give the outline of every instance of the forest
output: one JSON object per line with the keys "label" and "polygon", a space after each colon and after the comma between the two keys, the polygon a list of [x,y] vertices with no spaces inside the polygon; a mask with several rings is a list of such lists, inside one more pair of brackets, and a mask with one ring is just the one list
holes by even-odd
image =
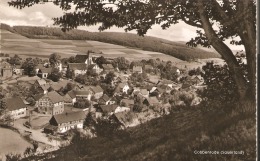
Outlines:
{"label": "forest", "polygon": [[136,34],[127,33],[105,32],[90,32],[83,30],[74,29],[66,32],[63,32],[60,28],[52,27],[43,27],[21,26],[15,26],[11,27],[5,24],[1,24],[1,29],[4,29],[14,33],[20,34],[26,37],[34,39],[53,39],[76,40],[88,40],[97,41],[119,45],[125,46],[131,48],[136,48],[148,51],[159,52],[178,58],[182,60],[191,61],[198,59],[215,58],[220,58],[220,55],[216,53],[207,51],[197,48],[192,47],[188,47],[185,43],[171,41],[159,38],[148,36],[141,37]]}

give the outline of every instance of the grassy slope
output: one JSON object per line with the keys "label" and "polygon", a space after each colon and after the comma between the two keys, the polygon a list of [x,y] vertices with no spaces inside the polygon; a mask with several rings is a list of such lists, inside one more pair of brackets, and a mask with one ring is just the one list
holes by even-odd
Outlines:
{"label": "grassy slope", "polygon": [[135,48],[141,49],[149,51],[161,52],[165,54],[173,56],[182,60],[190,60],[200,58],[198,59],[207,58],[211,58],[220,57],[218,54],[197,48],[192,48],[187,46],[183,43],[174,42],[158,38],[148,36],[142,37],[135,34],[125,33],[101,32],[89,32],[82,30],[72,30],[65,33],[60,30],[60,28],[33,27],[25,26],[15,26],[13,27],[1,25],[1,28],[5,29],[12,32],[20,34],[29,38],[35,38],[40,39],[38,38],[51,39],[59,39],[82,40],[91,40],[98,41],[120,45]]}
{"label": "grassy slope", "polygon": [[[33,157],[29,160],[35,159],[37,160],[41,159],[53,161],[58,160],[71,161],[75,160],[94,161],[139,161],[143,160],[148,161],[170,161],[174,160],[179,161],[192,161],[198,160],[202,161],[206,160],[217,161],[221,160],[224,161],[255,160],[255,131],[256,129],[254,115],[236,115],[232,117],[228,113],[230,112],[217,110],[213,111],[203,111],[199,109],[188,109],[180,112],[171,114],[162,118],[156,119],[136,127],[128,129],[127,133],[113,138],[114,139],[101,137],[88,140],[79,140],[77,144],[73,144],[58,151],[39,157]],[[195,155],[193,150],[229,150],[242,150],[246,153],[243,155]],[[48,160],[44,157],[53,155],[57,157]]]}

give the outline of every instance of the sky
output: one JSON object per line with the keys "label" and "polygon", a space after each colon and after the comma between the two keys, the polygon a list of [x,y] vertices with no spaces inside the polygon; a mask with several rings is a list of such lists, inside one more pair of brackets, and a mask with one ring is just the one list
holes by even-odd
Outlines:
{"label": "sky", "polygon": [[[10,0],[0,0],[0,23],[4,23],[12,26],[17,25],[43,26],[53,26],[53,22],[52,18],[56,17],[60,17],[64,12],[57,6],[51,3],[48,3],[43,5],[41,4],[35,5],[31,7],[27,7],[21,10],[13,7],[8,6],[7,2]],[[159,25],[152,26],[152,28],[147,33],[148,36],[152,36],[161,38],[173,41],[183,41],[187,42],[192,38],[196,36],[196,31],[198,28],[191,26],[187,25],[183,22],[173,25],[169,28],[163,31]],[[98,32],[98,25],[94,26],[88,26],[90,27],[82,26],[78,28],[85,30],[92,32]],[[125,32],[121,27],[121,29],[114,27],[104,32]],[[229,45],[228,41],[225,43],[233,50],[240,50],[244,47]],[[131,31],[131,33],[136,33],[136,31]]]}

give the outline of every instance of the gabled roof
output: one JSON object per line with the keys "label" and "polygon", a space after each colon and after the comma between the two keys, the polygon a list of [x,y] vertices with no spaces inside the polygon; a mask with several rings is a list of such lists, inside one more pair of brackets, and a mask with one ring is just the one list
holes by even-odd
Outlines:
{"label": "gabled roof", "polygon": [[90,92],[89,91],[81,90],[75,90],[74,93],[76,96],[86,96],[90,94]]}
{"label": "gabled roof", "polygon": [[72,121],[84,120],[86,116],[86,115],[83,111],[79,111],[77,112],[67,113],[57,114],[59,115],[54,115],[53,117],[58,124],[71,122]]}
{"label": "gabled roof", "polygon": [[43,67],[38,70],[41,71],[43,73],[51,73],[52,72],[52,68],[47,68]]}
{"label": "gabled roof", "polygon": [[117,105],[113,105],[115,104],[111,105],[100,105],[101,110],[106,113],[109,113],[114,112],[117,107]]}
{"label": "gabled roof", "polygon": [[104,91],[99,85],[97,86],[91,86],[90,88],[96,95],[96,93],[100,93]]}
{"label": "gabled roof", "polygon": [[11,98],[7,98],[6,101],[5,99],[6,105],[7,110],[11,111],[16,110],[23,108],[26,108],[26,105],[25,105],[23,100],[19,97],[15,97]]}
{"label": "gabled roof", "polygon": [[73,91],[74,90],[70,91],[66,94],[69,96],[73,99],[74,98],[76,98],[75,92]]}
{"label": "gabled roof", "polygon": [[63,88],[63,85],[57,82],[53,82],[51,85],[51,88],[56,91],[61,90],[59,89]]}
{"label": "gabled roof", "polygon": [[40,86],[44,91],[49,91],[47,90],[51,87],[50,86],[49,84],[45,84]]}
{"label": "gabled roof", "polygon": [[165,90],[160,87],[157,87],[156,89],[159,93],[163,93],[164,91]]}
{"label": "gabled roof", "polygon": [[46,97],[48,97],[52,102],[53,103],[63,102],[64,100],[62,96],[55,91],[52,91],[48,93],[47,92]]}
{"label": "gabled roof", "polygon": [[111,65],[113,64],[102,64],[102,68],[106,70],[114,69],[115,68]]}
{"label": "gabled roof", "polygon": [[89,55],[87,54],[77,54],[75,57],[76,62],[81,63],[85,63],[86,61],[89,57]]}
{"label": "gabled roof", "polygon": [[183,83],[181,88],[186,89],[184,88],[188,88],[192,85],[188,83],[184,83],[184,85]]}
{"label": "gabled roof", "polygon": [[9,68],[7,69],[11,68],[11,66],[8,62],[4,61],[2,62],[0,62],[0,68]]}
{"label": "gabled roof", "polygon": [[87,70],[87,67],[85,63],[68,63],[68,68],[72,70]]}
{"label": "gabled roof", "polygon": [[106,102],[110,100],[110,98],[105,94],[99,99],[105,101]]}
{"label": "gabled roof", "polygon": [[41,85],[45,85],[46,83],[47,82],[43,79],[37,79],[36,81],[41,87]]}
{"label": "gabled roof", "polygon": [[126,123],[129,122],[129,118],[132,118],[130,117],[129,116],[130,112],[128,111],[124,111],[122,112],[114,113],[113,115],[118,121],[124,125],[128,124]]}
{"label": "gabled roof", "polygon": [[45,95],[43,94],[38,94],[30,96],[36,101],[37,101]]}

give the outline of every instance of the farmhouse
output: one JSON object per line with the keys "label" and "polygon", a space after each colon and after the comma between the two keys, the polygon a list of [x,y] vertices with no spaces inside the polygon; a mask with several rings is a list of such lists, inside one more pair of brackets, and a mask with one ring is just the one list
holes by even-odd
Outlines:
{"label": "farmhouse", "polygon": [[19,118],[27,116],[26,115],[26,110],[27,108],[23,101],[20,97],[12,97],[14,98],[9,98],[5,100],[6,104],[6,108],[11,117],[15,119],[19,119]]}
{"label": "farmhouse", "polygon": [[77,76],[81,74],[82,75],[86,74],[87,70],[87,67],[85,63],[68,63],[68,69],[73,71],[75,76]]}
{"label": "farmhouse", "polygon": [[37,101],[36,102],[35,106],[37,109],[39,113],[54,115],[56,115],[62,113],[64,110],[64,102],[63,97],[58,94],[57,92],[53,91],[51,92],[50,92],[45,95]]}
{"label": "farmhouse", "polygon": [[96,99],[100,99],[98,98],[102,97],[103,93],[104,90],[99,86],[91,86],[89,89],[91,93],[92,93],[95,98]]}
{"label": "farmhouse", "polygon": [[38,72],[38,76],[42,78],[46,78],[51,74],[52,70],[52,68],[47,68],[43,67],[39,69]]}
{"label": "farmhouse", "polygon": [[24,70],[24,68],[23,70],[21,65],[15,65],[13,68],[13,73],[16,75],[22,75]]}
{"label": "farmhouse", "polygon": [[49,124],[48,126],[44,128],[44,132],[49,133],[63,133],[71,129],[83,129],[83,123],[85,119],[86,115],[83,111],[78,111],[80,112],[65,113],[52,116],[52,117],[49,122]]}
{"label": "farmhouse", "polygon": [[83,63],[88,66],[92,64],[94,64],[92,55],[89,51],[87,54],[77,54],[75,57],[75,61],[78,63]]}

